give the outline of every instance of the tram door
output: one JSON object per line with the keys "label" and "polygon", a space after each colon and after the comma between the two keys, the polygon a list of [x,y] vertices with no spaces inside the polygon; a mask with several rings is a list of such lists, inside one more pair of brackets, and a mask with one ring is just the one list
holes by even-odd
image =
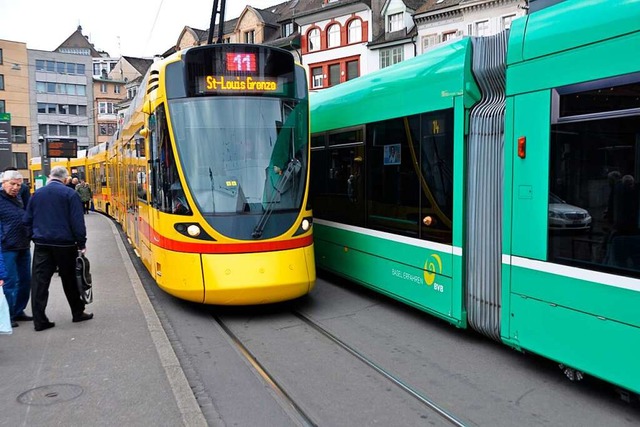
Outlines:
{"label": "tram door", "polygon": [[128,145],[127,150],[127,163],[126,190],[127,220],[127,227],[135,247],[139,249],[140,241],[139,236],[138,221],[139,213],[137,195],[137,156],[135,146],[135,140],[132,139]]}

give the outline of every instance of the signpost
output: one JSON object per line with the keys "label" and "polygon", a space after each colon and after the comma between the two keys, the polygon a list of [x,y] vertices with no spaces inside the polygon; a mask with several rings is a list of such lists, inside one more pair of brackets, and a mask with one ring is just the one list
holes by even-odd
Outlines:
{"label": "signpost", "polygon": [[48,177],[50,172],[50,166],[51,158],[77,158],[77,139],[71,138],[64,139],[60,138],[46,138],[40,135],[39,140],[42,145],[42,174],[46,177]]}
{"label": "signpost", "polygon": [[4,168],[9,166],[13,166],[12,146],[11,141],[11,113],[0,113],[0,170],[4,170]]}

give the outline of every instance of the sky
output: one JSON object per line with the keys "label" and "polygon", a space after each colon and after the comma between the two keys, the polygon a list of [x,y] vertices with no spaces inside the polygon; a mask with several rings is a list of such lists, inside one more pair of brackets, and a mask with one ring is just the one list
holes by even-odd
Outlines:
{"label": "sky", "polygon": [[[88,37],[96,49],[106,51],[113,57],[127,56],[136,57],[151,57],[156,54],[161,54],[175,44],[184,26],[204,30],[208,29],[214,0],[110,0],[103,2],[92,0],[0,0],[0,39],[27,43],[27,49],[51,51],[55,49],[61,44],[81,25],[83,34]],[[279,4],[286,0],[226,0],[225,20],[237,18],[247,5],[260,9]]]}

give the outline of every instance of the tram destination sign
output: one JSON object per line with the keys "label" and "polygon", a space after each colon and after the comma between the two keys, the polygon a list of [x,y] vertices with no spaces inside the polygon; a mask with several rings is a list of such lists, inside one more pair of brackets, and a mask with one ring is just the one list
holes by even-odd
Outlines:
{"label": "tram destination sign", "polygon": [[52,158],[77,158],[77,139],[59,139],[47,138],[47,157]]}

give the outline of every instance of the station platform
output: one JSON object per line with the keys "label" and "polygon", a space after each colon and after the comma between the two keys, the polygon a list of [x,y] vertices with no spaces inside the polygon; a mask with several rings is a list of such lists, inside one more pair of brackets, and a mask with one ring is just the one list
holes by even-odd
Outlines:
{"label": "station platform", "polygon": [[[36,333],[32,322],[20,322],[11,335],[0,335],[0,426],[180,426],[207,426],[206,422],[174,352],[130,259],[115,223],[99,213],[92,212],[85,216],[88,234],[86,255],[91,264],[94,299],[85,311],[95,313],[92,320],[74,323],[58,276],[54,274],[50,288],[50,296],[46,313],[56,327]],[[30,305],[25,312],[31,314]]]}

